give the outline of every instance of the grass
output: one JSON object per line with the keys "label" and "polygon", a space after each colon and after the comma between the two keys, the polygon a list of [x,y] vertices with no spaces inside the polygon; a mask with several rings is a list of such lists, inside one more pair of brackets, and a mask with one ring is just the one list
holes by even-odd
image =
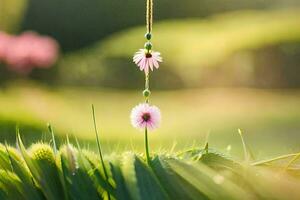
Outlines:
{"label": "grass", "polygon": [[[157,91],[151,96],[152,103],[160,107],[162,111],[163,121],[161,128],[150,134],[150,149],[157,151],[161,149],[170,149],[174,146],[176,151],[192,145],[203,145],[209,132],[210,144],[224,150],[231,144],[231,154],[241,156],[241,147],[239,143],[238,128],[242,129],[249,144],[255,147],[255,153],[261,158],[300,150],[297,141],[300,126],[298,122],[300,115],[300,92],[296,90],[267,90],[240,88],[233,89],[227,88],[212,88],[208,89],[195,89],[171,91]],[[131,108],[143,100],[142,95],[135,91],[113,90],[108,89],[74,88],[69,87],[61,88],[51,88],[23,83],[9,86],[0,92],[1,140],[7,140],[10,144],[15,142],[15,124],[19,124],[26,143],[31,144],[32,140],[52,138],[47,132],[47,122],[51,123],[58,138],[64,139],[68,133],[70,139],[78,138],[84,146],[95,146],[91,110],[91,104],[95,105],[99,127],[99,134],[103,141],[105,152],[129,150],[141,150],[143,146],[143,134],[131,127],[129,119],[129,115]]]}
{"label": "grass", "polygon": [[[98,199],[155,200],[180,199],[194,200],[241,199],[250,200],[269,199],[300,199],[300,193],[298,189],[300,185],[299,166],[299,154],[286,155],[269,160],[260,161],[254,160],[250,157],[244,160],[237,160],[210,148],[208,144],[203,148],[197,147],[179,152],[164,152],[152,153],[151,161],[147,165],[143,154],[136,154],[129,152],[107,154],[103,160],[104,168],[100,164],[102,160],[98,155],[79,146],[75,147],[68,142],[56,150],[56,146],[45,143],[32,144],[30,148],[26,149],[20,137],[17,137],[18,149],[4,145],[0,145],[0,197],[4,200],[53,200],[60,199],[65,200]],[[107,168],[107,174],[102,170]],[[249,149],[245,148],[246,154]]]}

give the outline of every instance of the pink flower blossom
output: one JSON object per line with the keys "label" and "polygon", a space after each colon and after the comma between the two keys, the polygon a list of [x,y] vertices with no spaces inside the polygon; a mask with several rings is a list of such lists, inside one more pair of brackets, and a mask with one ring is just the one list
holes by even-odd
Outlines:
{"label": "pink flower blossom", "polygon": [[133,127],[140,129],[148,128],[149,130],[153,130],[157,128],[158,128],[159,125],[161,120],[161,114],[159,108],[155,106],[151,106],[147,103],[142,103],[133,108],[131,114],[131,122]]}
{"label": "pink flower blossom", "polygon": [[153,72],[154,66],[157,70],[159,67],[159,62],[162,62],[162,57],[161,57],[159,52],[152,51],[148,51],[144,49],[141,49],[137,52],[136,52],[133,58],[133,62],[139,67],[141,71],[144,71],[147,75],[149,72],[149,67]]}
{"label": "pink flower blossom", "polygon": [[53,39],[45,36],[41,36],[36,33],[32,32],[25,32],[19,36],[12,36],[6,37],[6,40],[0,41],[0,59],[11,69],[17,72],[22,73],[27,73],[31,71],[34,67],[41,68],[49,68],[54,64],[58,57],[58,46],[57,42]]}

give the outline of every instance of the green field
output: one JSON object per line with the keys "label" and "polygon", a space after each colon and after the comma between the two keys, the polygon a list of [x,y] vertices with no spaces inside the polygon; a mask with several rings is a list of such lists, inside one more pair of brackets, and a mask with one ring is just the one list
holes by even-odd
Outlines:
{"label": "green field", "polygon": [[[161,66],[160,73],[153,73],[154,82],[152,82],[152,86],[159,88],[195,87],[206,79],[205,72],[208,70],[218,69],[227,67],[230,72],[230,66],[235,63],[238,69],[235,79],[255,76],[254,70],[253,58],[256,56],[255,51],[273,46],[287,44],[299,43],[300,39],[300,24],[299,20],[300,16],[298,8],[288,10],[276,10],[262,11],[254,10],[230,12],[208,17],[204,19],[191,19],[169,20],[156,23],[154,27],[153,40],[154,49],[161,52],[164,60]],[[61,82],[66,83],[105,85],[112,87],[121,88],[127,87],[136,88],[136,80],[140,80],[140,75],[133,66],[130,60],[131,56],[144,44],[144,38],[140,36],[144,35],[144,27],[135,27],[111,35],[107,38],[83,49],[66,54],[58,64],[58,68]],[[229,64],[224,64],[235,56],[238,56]]]}
{"label": "green field", "polygon": [[[252,148],[256,155],[263,157],[299,151],[300,105],[300,90],[267,90],[240,88],[233,89],[227,88],[211,88],[209,89],[195,89],[171,91],[157,91],[153,93],[151,102],[161,108],[163,119],[161,128],[150,135],[150,142],[152,150],[157,151],[163,149],[181,149],[204,144],[208,134],[210,144],[224,151],[231,144],[232,155],[242,155],[240,139],[237,133],[238,127],[243,130],[247,142]],[[143,100],[142,95],[136,91],[125,91],[106,89],[76,88],[72,87],[58,88],[51,88],[25,83],[18,83],[1,89],[0,95],[1,137],[2,141],[6,140],[11,143],[15,141],[15,125],[19,124],[26,143],[38,139],[49,138],[47,131],[47,122],[51,123],[55,130],[57,137],[65,140],[67,134],[71,139],[76,137],[86,146],[94,146],[95,142],[91,112],[91,104],[95,105],[100,132],[104,145],[104,151],[121,150],[141,150],[143,146],[143,134],[131,127],[129,117],[131,108]]]}

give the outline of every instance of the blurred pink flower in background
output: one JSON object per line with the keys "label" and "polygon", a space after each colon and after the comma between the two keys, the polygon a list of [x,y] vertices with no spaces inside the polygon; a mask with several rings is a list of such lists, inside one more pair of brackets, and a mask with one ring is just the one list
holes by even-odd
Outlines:
{"label": "blurred pink flower in background", "polygon": [[57,42],[53,39],[49,37],[39,35],[33,32],[25,32],[18,36],[12,36],[2,32],[0,32],[0,60],[8,66],[8,68],[17,72],[26,74],[30,72],[34,68],[48,68],[52,66],[56,61],[58,57],[59,50],[59,46]]}

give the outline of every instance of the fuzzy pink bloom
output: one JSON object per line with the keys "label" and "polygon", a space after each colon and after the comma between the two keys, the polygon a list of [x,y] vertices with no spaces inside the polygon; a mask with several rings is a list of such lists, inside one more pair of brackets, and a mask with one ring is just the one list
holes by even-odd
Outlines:
{"label": "fuzzy pink bloom", "polygon": [[161,114],[159,108],[155,106],[151,106],[147,103],[142,103],[133,108],[131,114],[131,122],[133,127],[140,129],[148,128],[149,130],[153,130],[157,128],[158,128],[159,125],[161,120]]}
{"label": "fuzzy pink bloom", "polygon": [[[44,36],[35,35],[35,38],[33,38],[31,49],[31,55],[30,57],[34,65],[39,67],[42,68],[47,68],[53,65],[57,59],[58,55],[58,45],[56,41],[50,37]],[[35,34],[30,32],[27,34]]]}
{"label": "fuzzy pink bloom", "polygon": [[149,72],[149,67],[153,72],[154,66],[157,70],[159,67],[159,62],[162,62],[162,57],[161,57],[159,52],[152,51],[148,52],[148,51],[144,49],[141,49],[137,52],[136,52],[133,58],[133,62],[139,67],[141,71],[144,71],[147,75]]}
{"label": "fuzzy pink bloom", "polygon": [[[25,32],[19,36],[10,36],[9,40],[2,46],[4,53],[2,59],[0,55],[0,59],[4,61],[3,62],[7,64],[9,68],[17,72],[26,74],[36,67],[39,68],[46,68],[50,67],[54,64],[58,57],[58,50],[59,48],[57,43],[54,39],[45,36],[41,36],[36,33],[32,32]],[[0,54],[1,52],[1,46],[0,48]]]}

